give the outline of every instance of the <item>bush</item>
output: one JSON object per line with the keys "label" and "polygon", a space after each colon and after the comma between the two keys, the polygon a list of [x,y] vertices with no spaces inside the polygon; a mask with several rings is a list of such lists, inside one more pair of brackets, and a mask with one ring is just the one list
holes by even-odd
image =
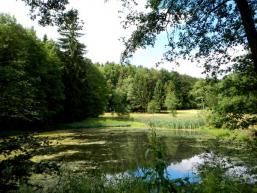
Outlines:
{"label": "bush", "polygon": [[158,101],[152,100],[148,103],[147,110],[147,112],[150,113],[155,113],[160,112],[160,107],[158,103],[156,102]]}

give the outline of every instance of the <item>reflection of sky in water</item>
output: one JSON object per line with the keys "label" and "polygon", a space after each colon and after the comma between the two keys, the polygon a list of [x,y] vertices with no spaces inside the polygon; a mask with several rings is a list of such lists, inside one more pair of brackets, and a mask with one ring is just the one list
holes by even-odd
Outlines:
{"label": "reflection of sky in water", "polygon": [[[202,154],[198,154],[200,155],[193,156],[192,158],[182,160],[181,162],[177,163],[172,163],[166,168],[165,175],[166,178],[171,179],[188,178],[190,183],[197,182],[200,180],[197,174],[197,170],[196,167],[204,162],[204,159],[202,158]],[[145,168],[138,168],[136,171],[132,172],[132,174],[133,176],[142,177],[148,172],[153,173],[153,170],[152,170]],[[126,173],[115,175],[117,176],[115,177],[120,176],[128,175],[127,171]],[[146,179],[150,180],[150,176]]]}
{"label": "reflection of sky in water", "polygon": [[199,181],[199,179],[196,172],[197,172],[196,167],[204,162],[204,159],[202,158],[202,154],[191,157],[192,158],[186,159],[185,159],[180,162],[175,164],[173,163],[170,164],[166,169],[166,175],[169,179],[188,178],[190,182],[195,182]]}
{"label": "reflection of sky in water", "polygon": [[[165,173],[165,177],[172,180],[177,179],[184,178],[188,178],[189,182],[193,183],[198,182],[200,181],[200,177],[198,176],[197,167],[202,164],[206,161],[211,161],[213,158],[214,154],[212,153],[201,153],[203,154],[196,155],[188,159],[184,159],[180,162],[176,163],[171,163],[171,164],[167,166]],[[228,169],[226,173],[224,174],[233,177],[238,177],[245,180],[245,182],[250,183],[256,183],[257,181],[257,176],[251,175],[247,172],[249,172],[247,167],[245,166],[237,166],[232,164],[234,163],[229,162],[227,158],[224,158],[216,157],[215,162],[218,163],[223,163],[223,166]],[[125,176],[129,176],[130,175],[140,177],[146,177],[146,173],[149,173],[154,174],[154,171],[148,168],[142,168],[140,167],[134,171],[121,173],[114,175],[107,175],[110,180],[113,177],[118,178],[116,177],[121,178]],[[150,180],[151,180],[152,176],[150,175],[145,179]]]}
{"label": "reflection of sky in water", "polygon": [[[185,159],[180,162],[176,164],[172,163],[166,168],[167,176],[170,179],[175,179],[188,177],[190,182],[197,182],[201,179],[198,177],[197,170],[197,166],[201,165],[202,164],[206,161],[212,162],[213,160],[213,156],[215,156],[213,153],[204,153],[192,157],[189,159]],[[235,177],[240,178],[244,180],[249,183],[256,183],[257,181],[257,176],[255,175],[250,175],[249,173],[249,169],[245,166],[240,165],[242,166],[234,165],[237,164],[230,161],[229,162],[227,157],[222,157],[224,158],[218,157],[216,155],[215,163],[213,162],[213,164],[219,164],[223,165],[223,167],[227,168],[225,175],[232,177]]]}
{"label": "reflection of sky in water", "polygon": [[[181,179],[188,178],[191,183],[200,181],[199,180],[199,176],[198,178],[197,174],[192,171],[185,171],[177,170],[172,168],[168,168],[165,174],[165,176],[166,178],[174,180],[175,179]],[[134,176],[141,177],[146,176],[144,175],[148,172],[154,172],[148,169],[144,169],[140,168],[133,173]],[[145,179],[149,180],[154,176],[149,176]]]}

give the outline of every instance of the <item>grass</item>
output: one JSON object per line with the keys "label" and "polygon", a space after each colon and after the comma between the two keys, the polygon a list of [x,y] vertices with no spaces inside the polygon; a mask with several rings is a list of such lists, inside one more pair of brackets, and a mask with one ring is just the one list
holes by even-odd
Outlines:
{"label": "grass", "polygon": [[126,119],[119,118],[114,116],[107,116],[105,115],[98,118],[90,118],[83,121],[66,124],[65,124],[60,127],[71,129],[97,128],[106,127],[131,127],[136,128],[145,127],[145,124],[140,122],[138,122],[128,118]]}
{"label": "grass", "polygon": [[[196,130],[200,132],[205,136],[202,137],[217,138],[221,138],[231,140],[237,139],[238,140],[245,140],[249,138],[252,134],[252,132],[248,130],[233,130],[212,128],[206,126],[206,121],[204,117],[205,112],[198,110],[178,110],[175,118],[170,114],[166,112],[149,114],[150,113],[131,113],[129,117],[121,118],[116,115],[117,114],[106,113],[97,118],[91,118],[83,120],[83,121],[66,124],[58,125],[60,126],[50,128],[39,134],[45,136],[57,134],[56,135],[60,136],[64,134],[69,136],[68,131],[72,133],[72,130],[83,129],[93,129],[118,130],[125,129],[128,131],[136,131],[139,129],[146,129],[152,126],[158,129],[173,130],[181,129],[188,130]],[[18,134],[10,131],[9,136],[14,136]]]}
{"label": "grass", "polygon": [[219,128],[205,127],[201,127],[200,130],[203,133],[207,135],[218,139],[231,140],[242,141],[246,141],[252,138],[252,131],[250,130],[243,130],[241,129],[231,130],[223,128]]}
{"label": "grass", "polygon": [[171,114],[165,113],[167,114],[162,113],[156,114],[132,114],[131,117],[133,117],[135,121],[146,123],[144,124],[150,125],[156,128],[180,129],[196,129],[204,125],[205,125],[205,121],[200,114],[200,111],[196,110],[182,110],[177,112],[177,116],[175,117],[174,118]]}
{"label": "grass", "polygon": [[149,128],[149,125],[153,126],[157,128],[180,129],[194,129],[198,128],[204,124],[204,120],[199,116],[200,110],[182,110],[178,112],[176,117],[174,117],[168,113],[157,113],[153,114],[145,113],[131,113],[129,117],[121,118],[116,115],[117,114],[106,113],[97,118],[91,118],[81,121],[67,124],[63,124],[57,127],[49,129],[50,133],[54,131],[58,132],[58,130],[63,131],[63,130],[84,129],[93,129],[97,128],[106,129],[110,128],[110,129],[114,128],[118,129],[125,128],[131,131],[141,129],[145,129]]}
{"label": "grass", "polygon": [[167,119],[169,120],[162,119],[142,120],[141,121],[156,128],[161,128],[178,129],[196,129],[204,125],[205,123],[203,119],[199,118],[194,118],[196,119]]}
{"label": "grass", "polygon": [[119,130],[123,128],[129,131],[135,131],[139,129],[146,129],[152,126],[158,129],[173,130],[178,130],[176,129],[185,130],[196,130],[202,133],[204,138],[216,138],[228,140],[235,140],[243,141],[248,139],[252,134],[252,130],[240,130],[219,129],[206,126],[205,112],[198,110],[178,110],[176,117],[173,117],[172,114],[166,112],[149,114],[151,113],[131,113],[129,117],[121,118],[116,115],[117,114],[106,113],[97,118],[91,118],[78,122],[71,123],[62,125],[58,127],[50,129],[57,132],[60,130],[59,136],[63,130],[84,129],[97,128],[113,130]]}

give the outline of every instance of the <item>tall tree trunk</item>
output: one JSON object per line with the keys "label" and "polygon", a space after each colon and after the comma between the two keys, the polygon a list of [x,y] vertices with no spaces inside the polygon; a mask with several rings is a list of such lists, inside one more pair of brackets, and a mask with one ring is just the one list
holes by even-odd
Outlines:
{"label": "tall tree trunk", "polygon": [[239,10],[244,27],[248,42],[252,55],[253,60],[254,64],[254,68],[256,73],[257,73],[257,30],[256,30],[253,18],[253,14],[251,8],[250,8],[248,3],[247,0],[235,0],[237,6]]}

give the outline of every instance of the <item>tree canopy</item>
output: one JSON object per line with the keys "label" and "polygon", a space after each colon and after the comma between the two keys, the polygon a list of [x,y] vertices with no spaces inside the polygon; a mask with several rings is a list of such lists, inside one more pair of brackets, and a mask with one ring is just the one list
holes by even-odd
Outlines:
{"label": "tree canopy", "polygon": [[[129,39],[125,40],[126,49],[123,53],[123,60],[129,57],[139,48],[143,48],[149,45],[154,45],[158,34],[162,32],[167,32],[167,46],[170,48],[164,54],[165,59],[169,61],[173,61],[180,57],[190,59],[198,59],[204,61],[204,64],[206,72],[216,72],[223,71],[219,68],[221,64],[226,64],[232,60],[230,50],[239,46],[244,46],[245,49],[250,51],[254,66],[255,71],[257,72],[257,33],[256,28],[257,8],[257,4],[255,0],[181,0],[177,1],[169,0],[148,0],[146,5],[147,11],[143,12],[133,11],[133,5],[124,22],[124,27],[127,28],[132,25],[137,27]],[[125,5],[132,2],[137,2],[130,0],[123,0]]]}
{"label": "tree canopy", "polygon": [[79,18],[77,10],[71,9],[63,14],[63,21],[58,30],[61,36],[59,40],[59,45],[61,53],[61,56],[64,66],[63,82],[65,87],[64,92],[65,93],[64,110],[63,116],[64,116],[66,120],[70,120],[74,121],[78,119],[82,119],[91,116],[97,116],[105,111],[105,106],[107,101],[107,97],[106,82],[103,76],[96,67],[93,66],[92,61],[84,57],[85,51],[85,45],[79,42],[79,38],[84,34],[79,33],[83,28],[83,22]]}
{"label": "tree canopy", "polygon": [[21,25],[17,24],[15,19],[7,15],[0,15],[0,78],[0,91],[1,95],[0,106],[0,122],[16,124],[25,123],[40,122],[45,121],[55,115],[62,110],[61,103],[64,97],[63,92],[63,85],[61,79],[61,65],[60,60],[57,55],[56,47],[50,42],[43,42],[36,38],[35,31],[24,29]]}
{"label": "tree canopy", "polygon": [[[177,1],[169,0],[147,0],[146,7],[148,11],[144,12],[133,11],[133,6],[137,5],[137,0],[122,0],[122,5],[131,9],[124,22],[124,27],[127,28],[132,25],[137,27],[129,39],[125,40],[125,44],[126,48],[121,56],[124,61],[134,53],[136,49],[144,47],[148,45],[154,45],[157,35],[163,32],[167,31],[167,45],[170,49],[164,53],[164,58],[169,61],[175,61],[179,57],[190,59],[196,59],[204,63],[205,71],[214,75],[218,72],[223,72],[224,68],[220,68],[221,65],[227,64],[233,60],[231,53],[231,49],[237,49],[242,46],[251,53],[251,59],[253,60],[255,72],[257,72],[257,32],[256,27],[257,11],[257,4],[255,0],[181,0]],[[41,0],[35,1],[23,0],[31,9],[31,15],[33,19],[38,18],[41,25],[51,25],[55,24],[60,25],[64,22],[64,12],[68,4],[68,0],[49,0],[45,1]],[[224,70],[230,70],[230,68],[228,68]]]}
{"label": "tree canopy", "polygon": [[[127,111],[136,112],[160,112],[161,110],[184,109],[188,109],[196,107],[196,104],[193,95],[191,95],[191,91],[195,83],[198,79],[186,75],[182,75],[176,72],[170,72],[164,69],[160,70],[145,68],[141,66],[125,65],[111,63],[107,63],[103,65],[99,65],[100,70],[101,70],[106,78],[110,92],[108,106],[107,110],[113,112],[129,112]],[[168,95],[169,100],[166,106],[165,102]]]}
{"label": "tree canopy", "polygon": [[77,31],[80,29],[78,14],[75,9],[63,14],[66,15],[65,20],[59,29],[62,37],[58,45],[53,40],[48,40],[46,35],[42,41],[36,37],[36,33],[32,30],[26,29],[16,22],[16,19],[8,15],[0,15],[0,119],[1,127],[9,127],[14,128],[19,125],[20,129],[23,126],[46,125],[58,121],[83,119],[89,117],[97,116],[102,113],[105,109],[107,101],[107,88],[105,78],[95,65],[88,59],[84,57],[84,50],[85,46],[79,42],[78,38],[81,34]]}
{"label": "tree canopy", "polygon": [[42,26],[48,25],[52,25],[56,24],[58,25],[62,23],[62,19],[63,17],[62,13],[66,10],[66,7],[70,1],[66,0],[21,0],[22,1],[28,6],[30,7],[30,14],[32,19],[38,19],[39,24],[44,25]]}

